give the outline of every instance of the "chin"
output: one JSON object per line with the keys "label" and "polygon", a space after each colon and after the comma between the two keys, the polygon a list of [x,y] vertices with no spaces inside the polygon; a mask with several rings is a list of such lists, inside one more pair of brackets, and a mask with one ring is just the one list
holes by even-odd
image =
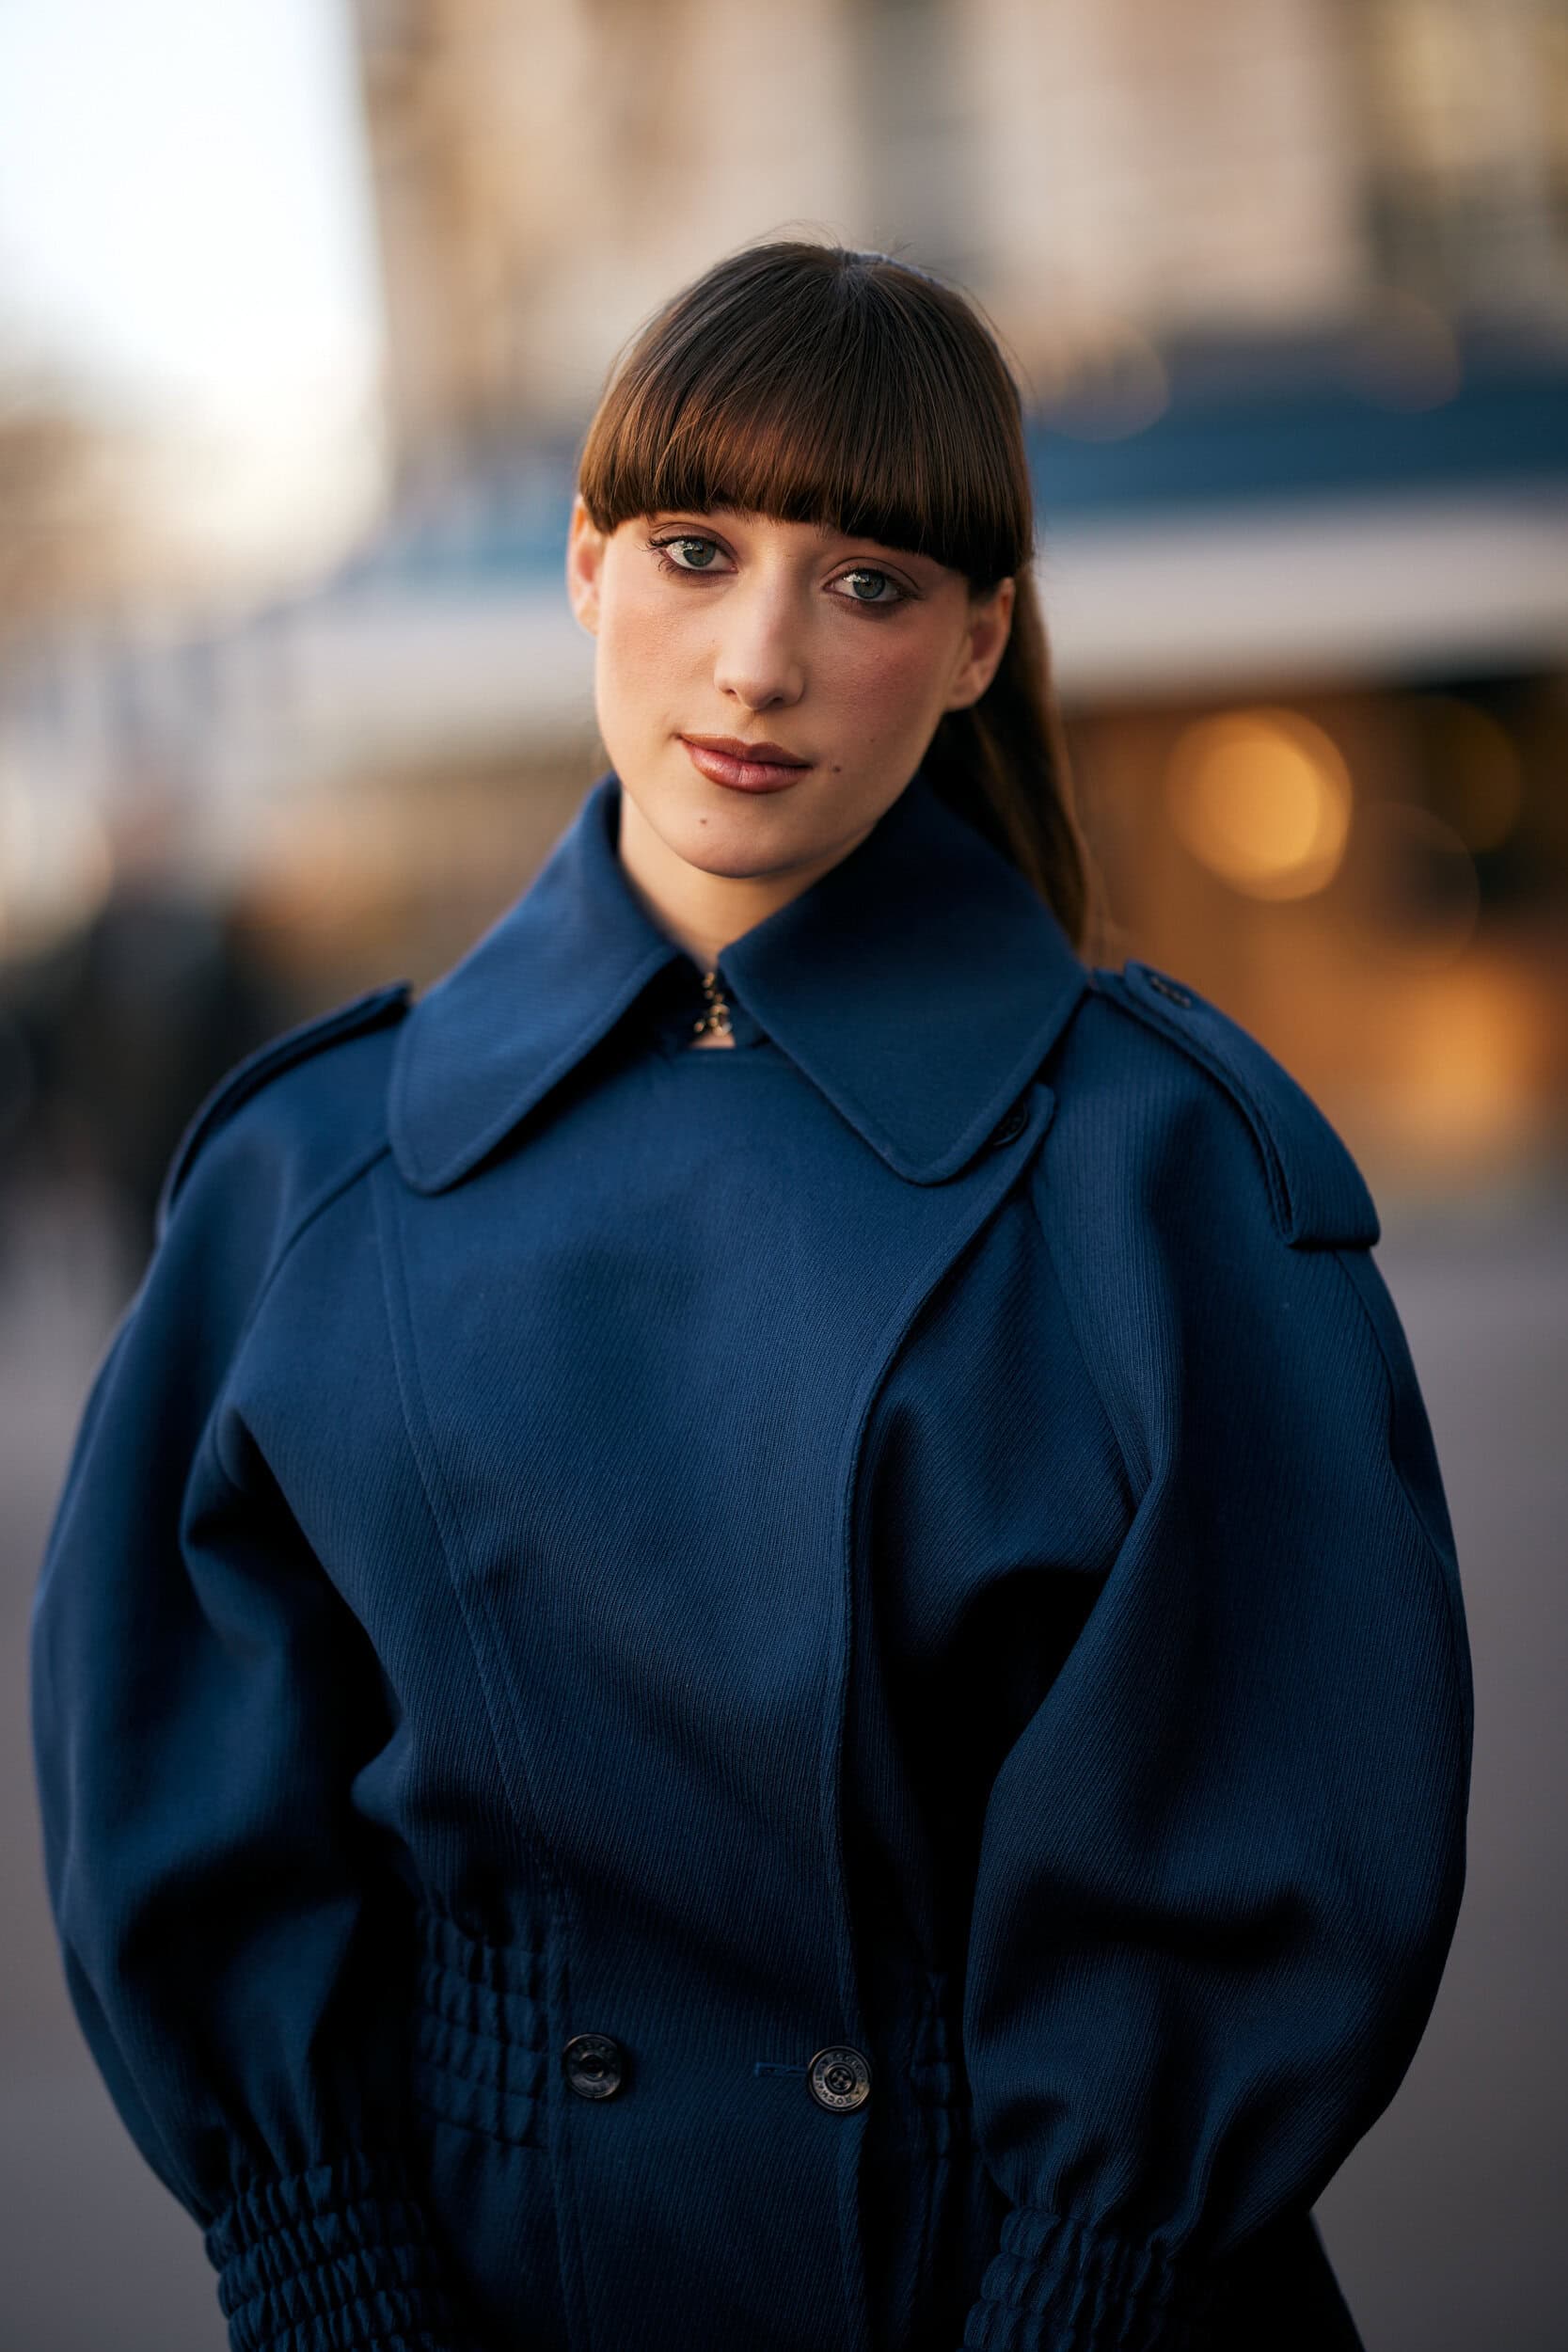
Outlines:
{"label": "chin", "polygon": [[666,841],[688,863],[707,873],[730,879],[747,879],[775,871],[781,865],[800,862],[819,851],[808,829],[755,800],[741,800],[738,806],[683,813],[665,833]]}
{"label": "chin", "polygon": [[748,795],[712,787],[712,798],[671,811],[671,823],[659,826],[668,844],[691,865],[711,874],[736,880],[772,875],[812,865],[833,855],[844,840],[843,812],[823,805],[808,785],[776,795]]}

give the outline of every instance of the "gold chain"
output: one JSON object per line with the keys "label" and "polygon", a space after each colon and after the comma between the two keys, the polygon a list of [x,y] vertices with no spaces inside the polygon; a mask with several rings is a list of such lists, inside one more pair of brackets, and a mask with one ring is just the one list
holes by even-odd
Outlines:
{"label": "gold chain", "polygon": [[693,1033],[698,1036],[708,1034],[727,1037],[732,1034],[730,1009],[719,987],[717,966],[702,974],[702,984],[706,1001],[705,1010],[693,1025]]}

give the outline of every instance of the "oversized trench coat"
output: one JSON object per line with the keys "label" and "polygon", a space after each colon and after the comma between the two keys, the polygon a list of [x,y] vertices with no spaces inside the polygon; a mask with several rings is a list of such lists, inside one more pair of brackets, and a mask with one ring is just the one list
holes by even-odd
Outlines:
{"label": "oversized trench coat", "polygon": [[1309,2208],[1399,2085],[1429,2017],[1462,1895],[1473,1702],[1455,1549],[1427,1416],[1374,1248],[1375,1206],[1338,1134],[1261,1044],[1191,987],[1142,961],[1087,967],[1026,883],[918,773],[863,845],[719,960],[742,1039],[699,1078],[650,1058],[700,1003],[697,968],[648,917],[618,866],[618,778],[603,775],[533,882],[437,984],[376,986],[237,1064],[194,1116],[166,1178],[153,1255],[93,1377],[50,1534],[33,1615],[33,1708],[48,1883],[75,2011],[129,2133],[203,2230],[236,2352],[1335,2352],[1359,2344]]}

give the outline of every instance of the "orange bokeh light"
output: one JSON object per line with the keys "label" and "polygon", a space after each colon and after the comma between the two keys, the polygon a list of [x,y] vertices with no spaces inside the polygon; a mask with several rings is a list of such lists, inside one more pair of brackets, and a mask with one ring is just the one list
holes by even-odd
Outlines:
{"label": "orange bokeh light", "polygon": [[1166,800],[1174,829],[1190,852],[1232,887],[1257,898],[1282,899],[1305,897],[1323,888],[1338,867],[1344,852],[1354,799],[1350,775],[1338,748],[1323,729],[1289,708],[1260,707],[1209,717],[1187,727],[1175,743],[1165,772]]}

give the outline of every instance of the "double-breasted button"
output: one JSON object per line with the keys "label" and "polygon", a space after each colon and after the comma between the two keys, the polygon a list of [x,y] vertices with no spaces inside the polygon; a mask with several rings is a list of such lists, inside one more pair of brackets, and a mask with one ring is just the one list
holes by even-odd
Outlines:
{"label": "double-breasted button", "polygon": [[1023,1131],[1028,1121],[1028,1110],[1026,1103],[1020,1101],[1007,1111],[992,1132],[990,1140],[990,1148],[997,1148],[1012,1141]]}
{"label": "double-breasted button", "polygon": [[567,2078],[573,2090],[584,2098],[602,2099],[610,2096],[621,2087],[625,2070],[625,2055],[620,2044],[611,2037],[594,2032],[576,2035],[564,2044],[562,2058]]}
{"label": "double-breasted button", "polygon": [[808,2085],[814,2100],[830,2112],[849,2112],[861,2106],[870,2094],[870,2064],[863,2053],[851,2045],[829,2045],[816,2053],[808,2066]]}

